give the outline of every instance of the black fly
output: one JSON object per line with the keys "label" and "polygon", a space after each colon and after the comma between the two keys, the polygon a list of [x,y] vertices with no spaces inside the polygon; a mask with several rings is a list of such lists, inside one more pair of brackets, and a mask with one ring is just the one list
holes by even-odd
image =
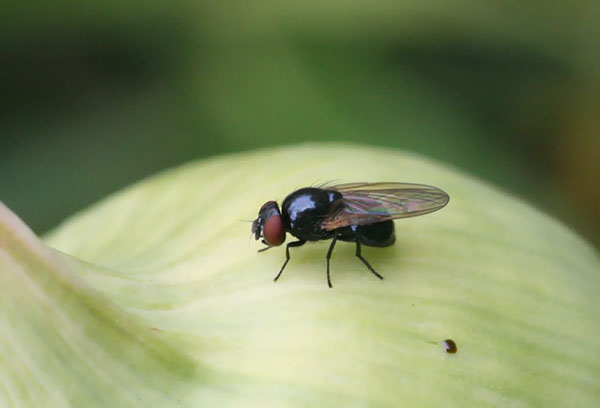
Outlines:
{"label": "black fly", "polygon": [[332,239],[327,255],[327,283],[332,288],[329,266],[331,255],[337,240],[356,243],[356,255],[376,277],[383,279],[361,254],[361,245],[380,247],[390,246],[395,242],[394,219],[423,215],[443,208],[449,202],[449,197],[444,191],[431,186],[416,184],[386,182],[384,183],[351,183],[328,186],[322,188],[310,187],[300,189],[288,195],[283,202],[281,212],[276,201],[268,201],[260,209],[257,217],[252,224],[252,231],[256,240],[261,238],[266,247],[258,251],[260,252],[284,243],[287,231],[299,240],[286,244],[286,260],[274,280],[277,281],[290,259],[290,248],[300,246],[309,241]]}

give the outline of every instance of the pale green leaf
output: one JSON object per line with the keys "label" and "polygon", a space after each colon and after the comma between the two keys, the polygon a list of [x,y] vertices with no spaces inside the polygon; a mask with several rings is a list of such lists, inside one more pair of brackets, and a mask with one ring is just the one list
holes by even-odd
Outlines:
{"label": "pale green leaf", "polygon": [[[600,406],[600,261],[596,251],[563,225],[526,204],[456,170],[401,152],[358,146],[324,144],[275,149],[214,158],[178,167],[136,184],[68,220],[40,242],[5,206],[0,209],[0,406],[145,406],[384,406],[394,407],[569,406]],[[452,197],[447,207],[435,214],[397,221],[397,244],[388,248],[363,248],[363,254],[386,279],[380,282],[355,258],[353,244],[339,243],[332,259],[333,290],[326,286],[325,269],[326,242],[292,249],[292,259],[279,282],[272,282],[284,259],[284,247],[257,254],[260,244],[250,240],[250,223],[264,201],[283,198],[295,188],[328,181],[399,181],[430,184],[444,189]],[[459,351],[453,355],[445,353],[440,342],[447,338],[455,339]]]}

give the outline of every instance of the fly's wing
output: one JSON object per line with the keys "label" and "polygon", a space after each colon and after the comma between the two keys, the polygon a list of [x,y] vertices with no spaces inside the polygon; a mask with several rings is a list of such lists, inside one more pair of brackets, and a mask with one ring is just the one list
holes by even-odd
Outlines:
{"label": "fly's wing", "polygon": [[433,212],[442,208],[448,203],[449,197],[443,190],[427,185],[389,182],[391,183],[350,183],[324,187],[329,190],[335,190],[341,193],[343,198],[339,208],[323,220],[321,227],[326,230],[331,230],[352,225],[364,225],[389,220],[417,216]]}

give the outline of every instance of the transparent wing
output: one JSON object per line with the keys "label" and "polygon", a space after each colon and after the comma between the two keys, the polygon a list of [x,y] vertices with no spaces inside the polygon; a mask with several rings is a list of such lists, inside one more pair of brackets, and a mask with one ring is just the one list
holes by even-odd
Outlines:
{"label": "transparent wing", "polygon": [[351,225],[364,225],[394,219],[417,216],[433,212],[442,208],[449,202],[449,195],[438,188],[426,185],[405,183],[383,182],[381,183],[351,183],[327,186],[326,189],[339,191],[343,196],[339,208],[323,220],[321,227],[326,230],[332,230]]}

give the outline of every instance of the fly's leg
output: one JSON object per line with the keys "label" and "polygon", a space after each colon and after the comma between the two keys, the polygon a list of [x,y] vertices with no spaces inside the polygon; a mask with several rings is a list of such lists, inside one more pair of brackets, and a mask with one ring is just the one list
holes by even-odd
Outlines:
{"label": "fly's leg", "polygon": [[358,257],[367,267],[372,273],[380,279],[383,280],[383,276],[376,272],[366,259],[362,257],[361,252],[361,245],[359,239],[357,238],[355,242],[356,242],[356,257]]}
{"label": "fly's leg", "polygon": [[259,253],[267,250],[273,247],[271,246],[263,239],[261,242],[267,246],[265,247],[260,249],[256,252],[260,252]]}
{"label": "fly's leg", "polygon": [[327,264],[327,281],[329,288],[332,288],[332,286],[330,278],[330,259],[335,245],[337,240],[337,236],[334,236],[326,256]]}
{"label": "fly's leg", "polygon": [[300,240],[292,242],[291,242],[286,245],[286,260],[282,266],[281,269],[277,275],[274,279],[274,281],[277,281],[281,275],[283,271],[290,259],[290,253],[289,251],[290,247],[298,247],[306,243],[306,241],[304,240]]}

